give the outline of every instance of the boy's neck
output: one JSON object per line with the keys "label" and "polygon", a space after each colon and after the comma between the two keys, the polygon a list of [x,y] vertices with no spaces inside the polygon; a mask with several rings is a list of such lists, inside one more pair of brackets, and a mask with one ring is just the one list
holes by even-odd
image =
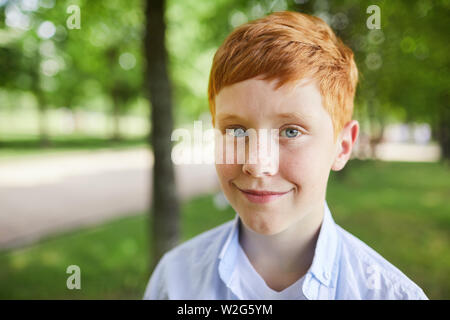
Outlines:
{"label": "boy's neck", "polygon": [[239,225],[239,240],[240,244],[252,265],[265,281],[268,286],[274,290],[280,291],[288,287],[295,282],[306,273],[311,266],[320,229],[323,220],[324,204],[311,212],[310,212],[294,225],[288,229],[276,235],[262,235],[247,229],[241,222]]}

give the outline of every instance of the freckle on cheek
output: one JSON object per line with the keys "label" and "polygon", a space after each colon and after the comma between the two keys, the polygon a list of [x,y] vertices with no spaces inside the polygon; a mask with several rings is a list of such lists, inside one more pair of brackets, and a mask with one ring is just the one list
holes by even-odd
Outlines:
{"label": "freckle on cheek", "polygon": [[233,178],[236,174],[236,172],[235,165],[227,165],[223,164],[225,165],[219,165],[217,168],[217,173],[219,178],[222,179],[228,179]]}

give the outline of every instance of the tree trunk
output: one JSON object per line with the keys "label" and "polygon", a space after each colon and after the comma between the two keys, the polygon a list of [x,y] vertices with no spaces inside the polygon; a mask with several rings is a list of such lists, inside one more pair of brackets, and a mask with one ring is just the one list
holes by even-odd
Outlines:
{"label": "tree trunk", "polygon": [[450,164],[450,109],[447,104],[448,104],[448,98],[449,98],[448,94],[444,94],[442,101],[443,105],[438,108],[437,116],[435,119],[435,127],[434,131],[435,133],[435,137],[439,144],[441,148],[441,158],[444,163]]}
{"label": "tree trunk", "polygon": [[167,68],[167,54],[165,44],[165,26],[164,15],[165,5],[164,0],[147,0],[146,5],[145,54],[147,66],[146,71],[146,91],[150,95],[151,109],[151,131],[149,139],[154,151],[153,185],[153,190],[151,211],[152,241],[151,270],[155,266],[164,253],[176,245],[179,240],[179,205],[176,190],[174,171],[171,156],[172,143],[170,139],[173,128],[171,89]]}
{"label": "tree trunk", "polygon": [[50,142],[49,137],[47,123],[47,108],[45,99],[44,99],[40,93],[37,93],[38,106],[39,132],[40,145],[42,148],[46,148],[50,146]]}
{"label": "tree trunk", "polygon": [[113,93],[112,97],[113,103],[112,117],[113,123],[113,130],[111,138],[111,140],[116,142],[121,140],[120,129],[120,105],[119,100]]}
{"label": "tree trunk", "polygon": [[32,82],[32,90],[34,93],[37,100],[38,116],[38,120],[40,147],[45,148],[50,146],[50,142],[49,137],[47,123],[47,102],[43,91],[40,85],[41,81],[39,70],[41,59],[38,51],[32,59],[34,66],[31,72]]}

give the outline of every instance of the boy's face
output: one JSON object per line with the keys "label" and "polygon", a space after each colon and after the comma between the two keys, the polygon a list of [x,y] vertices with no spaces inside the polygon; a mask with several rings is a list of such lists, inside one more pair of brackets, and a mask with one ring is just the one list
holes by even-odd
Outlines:
{"label": "boy's face", "polygon": [[[311,213],[320,212],[323,208],[330,169],[336,164],[336,159],[340,151],[339,140],[335,143],[331,117],[322,105],[320,92],[315,82],[302,81],[293,89],[284,86],[274,91],[275,83],[253,78],[223,88],[216,97],[215,127],[223,134],[229,129],[268,129],[270,134],[270,129],[277,129],[279,133],[278,144],[278,154],[272,154],[264,161],[253,151],[256,161],[252,163],[215,164],[223,192],[247,228],[260,234],[271,235],[279,233],[296,224]],[[282,195],[265,197],[248,195],[243,190],[282,192]],[[246,146],[246,155],[248,160],[250,150]],[[269,140],[264,140],[270,151]],[[244,131],[235,131],[237,136]],[[232,114],[234,118],[224,119]]]}

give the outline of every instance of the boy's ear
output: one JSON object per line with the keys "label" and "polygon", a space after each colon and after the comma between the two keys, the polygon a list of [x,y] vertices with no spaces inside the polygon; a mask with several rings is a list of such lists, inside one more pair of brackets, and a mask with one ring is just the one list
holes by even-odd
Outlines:
{"label": "boy's ear", "polygon": [[342,129],[337,139],[337,153],[331,169],[335,171],[339,171],[339,170],[343,169],[350,157],[354,144],[355,143],[359,133],[359,124],[357,120],[352,120]]}

